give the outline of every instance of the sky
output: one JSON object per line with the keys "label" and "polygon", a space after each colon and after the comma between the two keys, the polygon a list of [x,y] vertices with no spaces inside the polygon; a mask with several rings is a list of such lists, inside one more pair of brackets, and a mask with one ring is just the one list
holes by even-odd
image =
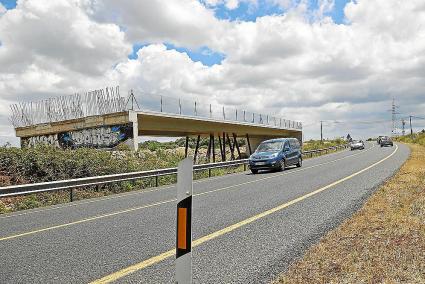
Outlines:
{"label": "sky", "polygon": [[[320,121],[323,121],[324,137],[331,138],[345,136],[349,133],[354,137],[364,138],[391,133],[391,104],[393,97],[397,105],[397,121],[410,115],[425,117],[425,2],[421,0],[197,0],[138,1],[87,0],[0,0],[0,144],[10,141],[17,144],[9,118],[9,105],[18,102],[36,101],[52,97],[119,85],[123,96],[132,88],[137,98],[149,94],[196,100],[218,105],[274,115],[303,122],[305,139],[320,138]],[[425,127],[425,120],[414,119],[413,125],[415,132]]]}

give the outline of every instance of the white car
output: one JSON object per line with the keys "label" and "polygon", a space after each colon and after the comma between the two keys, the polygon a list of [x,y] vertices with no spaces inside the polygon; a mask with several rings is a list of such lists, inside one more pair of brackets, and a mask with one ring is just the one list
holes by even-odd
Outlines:
{"label": "white car", "polygon": [[365,148],[364,143],[362,140],[356,141],[355,140],[351,142],[350,145],[351,150],[359,149],[363,150]]}

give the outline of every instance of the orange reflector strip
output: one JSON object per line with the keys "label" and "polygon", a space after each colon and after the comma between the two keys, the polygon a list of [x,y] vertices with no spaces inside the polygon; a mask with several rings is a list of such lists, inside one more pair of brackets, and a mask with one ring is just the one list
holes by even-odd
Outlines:
{"label": "orange reflector strip", "polygon": [[178,249],[187,249],[187,234],[186,236],[187,230],[187,208],[178,208],[178,226],[177,231],[178,229],[177,236],[177,245]]}

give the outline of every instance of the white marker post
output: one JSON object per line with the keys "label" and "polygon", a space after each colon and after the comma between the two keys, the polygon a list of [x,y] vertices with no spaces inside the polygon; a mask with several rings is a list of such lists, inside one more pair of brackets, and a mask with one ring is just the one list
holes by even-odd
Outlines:
{"label": "white marker post", "polygon": [[177,185],[177,222],[176,245],[176,283],[181,284],[188,284],[192,283],[192,255],[191,251],[192,245],[191,219],[192,211],[193,177],[193,163],[191,158],[186,158],[178,164]]}

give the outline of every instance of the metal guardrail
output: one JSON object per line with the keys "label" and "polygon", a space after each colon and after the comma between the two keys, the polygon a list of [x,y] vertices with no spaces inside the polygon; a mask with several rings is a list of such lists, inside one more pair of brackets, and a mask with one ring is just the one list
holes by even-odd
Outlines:
{"label": "metal guardrail", "polygon": [[303,155],[310,155],[311,158],[314,154],[322,152],[326,152],[326,155],[330,150],[334,150],[342,148],[344,149],[349,147],[348,144],[344,144],[344,145],[333,146],[331,147],[319,149],[307,151],[303,152]]}
{"label": "metal guardrail", "polygon": [[[5,197],[12,197],[37,193],[50,192],[62,190],[70,190],[70,201],[73,202],[73,189],[80,187],[90,186],[104,184],[155,177],[156,186],[158,186],[158,177],[177,174],[177,168],[167,168],[162,169],[134,172],[117,174],[80,178],[47,182],[0,187],[0,198]],[[248,163],[248,159],[240,159],[231,161],[194,165],[192,170],[197,171],[208,170],[210,178],[212,169],[244,165],[244,171]],[[316,150],[306,151],[302,155],[311,157],[315,154],[323,152],[329,153],[329,151],[347,147],[347,145],[340,145]]]}

